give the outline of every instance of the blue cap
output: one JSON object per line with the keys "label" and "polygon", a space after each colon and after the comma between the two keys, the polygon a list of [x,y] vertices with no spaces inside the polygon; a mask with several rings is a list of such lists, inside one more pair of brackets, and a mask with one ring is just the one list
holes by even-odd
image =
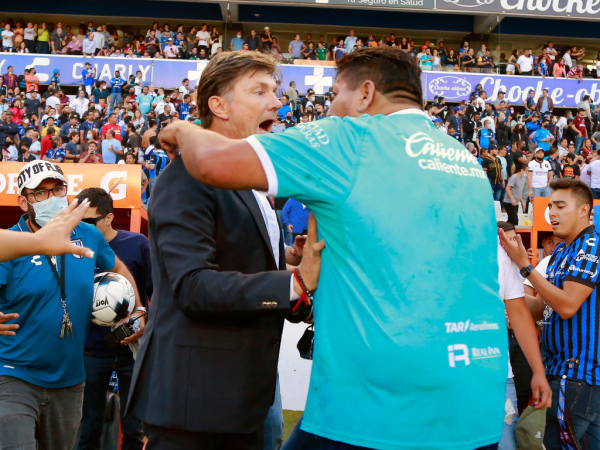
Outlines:
{"label": "blue cap", "polygon": [[456,112],[460,110],[462,108],[458,106],[457,106],[453,108],[453,111]]}
{"label": "blue cap", "polygon": [[440,118],[438,117],[435,118],[431,121],[434,122],[440,122],[440,123],[442,122]]}
{"label": "blue cap", "polygon": [[54,76],[55,75],[59,73],[59,69],[55,68],[53,71]]}

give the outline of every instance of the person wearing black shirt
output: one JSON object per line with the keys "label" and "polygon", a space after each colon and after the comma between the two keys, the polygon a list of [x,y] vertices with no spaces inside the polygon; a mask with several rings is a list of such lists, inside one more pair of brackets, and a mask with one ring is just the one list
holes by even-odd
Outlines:
{"label": "person wearing black shirt", "polygon": [[500,122],[497,127],[496,133],[496,137],[497,143],[499,147],[504,146],[508,146],[509,142],[508,133],[506,128],[506,124],[504,122]]}
{"label": "person wearing black shirt", "polygon": [[488,155],[483,159],[482,165],[490,182],[492,188],[494,200],[499,202],[501,199],[501,194],[505,184],[504,184],[501,161],[498,157],[498,147],[492,144],[490,147]]}
{"label": "person wearing black shirt", "polygon": [[511,175],[518,172],[522,166],[523,167],[527,168],[530,160],[525,154],[527,141],[519,141],[513,146],[513,150],[511,155],[511,159],[513,164],[512,166],[508,165],[508,159],[507,162],[507,175]]}
{"label": "person wearing black shirt", "polygon": [[25,114],[30,116],[32,114],[40,115],[40,110],[41,102],[40,98],[35,90],[32,90],[29,95],[24,102]]}
{"label": "person wearing black shirt", "polygon": [[464,140],[465,140],[465,144],[469,142],[473,143],[477,146],[477,134],[478,129],[482,128],[482,125],[480,121],[480,112],[476,110],[471,121],[465,118],[463,122],[463,131],[465,135]]}
{"label": "person wearing black shirt", "polygon": [[29,141],[24,139],[19,144],[18,149],[18,153],[17,162],[28,162],[35,161],[36,157],[28,152],[31,144]]}
{"label": "person wearing black shirt", "polygon": [[581,175],[579,166],[575,163],[576,157],[574,153],[569,153],[566,157],[566,163],[563,169],[563,177],[569,179],[578,179]]}
{"label": "person wearing black shirt", "polygon": [[476,67],[476,61],[474,55],[474,49],[469,49],[468,53],[464,54],[461,58],[461,64],[463,69],[468,72],[469,71],[473,68]]}
{"label": "person wearing black shirt", "polygon": [[283,121],[283,125],[284,123],[286,129],[292,127],[296,125],[297,123],[294,119],[293,121],[293,116],[291,111],[288,111],[286,114],[285,120]]}
{"label": "person wearing black shirt", "polygon": [[563,127],[563,132],[562,137],[567,139],[569,143],[573,142],[574,144],[576,141],[577,134],[573,127],[572,128],[573,120],[572,118],[567,120],[567,125]]}
{"label": "person wearing black shirt", "polygon": [[268,26],[264,28],[264,32],[261,36],[262,46],[263,53],[269,53],[272,47],[273,39],[270,32],[270,28]]}
{"label": "person wearing black shirt", "polygon": [[[106,394],[113,371],[117,372],[119,383],[119,390],[122,403],[126,402],[129,392],[134,363],[134,355],[128,345],[120,345],[113,349],[108,348],[103,339],[111,332],[111,328],[90,323],[85,346],[84,364],[87,377],[84,390],[84,396],[80,435],[79,448],[99,448],[104,422],[104,413],[106,402]],[[114,213],[112,197],[102,188],[88,188],[79,193],[77,197],[79,203],[86,199],[91,203],[83,221],[97,227],[117,256],[125,263],[136,283],[143,306],[134,310],[145,312],[153,290],[151,271],[150,247],[148,239],[140,233],[113,229],[112,224]],[[124,446],[128,448],[142,448],[143,444],[142,422],[131,415],[123,416],[124,407],[121,411],[121,429],[123,433]]]}
{"label": "person wearing black shirt", "polygon": [[554,147],[552,147],[549,151],[548,157],[548,161],[550,164],[552,168],[553,174],[553,179],[562,178],[562,172],[560,163],[558,161],[558,148]]}
{"label": "person wearing black shirt", "polygon": [[251,30],[251,35],[246,38],[246,42],[248,45],[248,49],[251,51],[255,51],[260,50],[260,39],[257,35],[255,29]]}
{"label": "person wearing black shirt", "polygon": [[328,51],[330,55],[330,60],[332,60],[333,62],[334,53],[337,46],[338,41],[337,38],[334,37],[332,40],[332,44],[328,46]]}

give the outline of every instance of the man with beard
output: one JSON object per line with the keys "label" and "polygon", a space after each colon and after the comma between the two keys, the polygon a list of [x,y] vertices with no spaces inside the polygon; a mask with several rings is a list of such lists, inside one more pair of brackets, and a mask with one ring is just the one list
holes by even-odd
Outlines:
{"label": "man with beard", "polygon": [[[164,169],[153,188],[149,212],[149,225],[154,287],[147,330],[148,337],[140,347],[134,370],[128,411],[143,421],[148,441],[147,450],[166,449],[204,450],[276,448],[269,441],[283,439],[280,400],[276,396],[278,357],[285,316],[296,323],[312,314],[310,305],[296,308],[303,291],[299,279],[311,293],[317,287],[322,243],[317,245],[314,224],[308,239],[298,277],[286,270],[286,262],[294,263],[293,247],[284,248],[281,226],[270,201],[264,194],[243,188],[232,191],[211,188],[195,180],[187,171],[181,159],[177,158]],[[204,70],[198,89],[199,114],[203,127],[230,139],[241,139],[256,133],[269,133],[280,104],[271,85],[277,67],[268,56],[258,52],[230,52],[217,55]],[[265,425],[265,420],[275,399],[276,427]],[[162,133],[184,121],[178,121],[167,126]],[[200,131],[199,126],[184,122]]]}
{"label": "man with beard", "polygon": [[[161,133],[163,147],[174,154],[179,150],[189,172],[204,183],[229,189],[252,188],[268,191],[272,195],[294,198],[309,207],[319,222],[319,231],[327,243],[322,262],[323,267],[315,300],[315,350],[305,417],[286,445],[293,449],[414,448],[470,450],[497,444],[504,414],[507,361],[507,339],[503,307],[498,294],[496,242],[489,238],[496,230],[490,184],[474,158],[453,138],[438,132],[422,109],[421,72],[410,55],[393,47],[384,46],[351,53],[338,61],[338,75],[333,91],[336,95],[327,119],[301,124],[283,133],[254,135],[244,141],[179,123]],[[410,189],[409,216],[404,208],[390,210],[389,205]],[[267,77],[264,95],[275,100],[275,81]],[[467,318],[470,324],[486,324],[485,331],[463,333]],[[434,407],[441,399],[453,409]],[[461,198],[461,209],[455,209],[455,198]],[[389,426],[391,417],[403,426]]]}

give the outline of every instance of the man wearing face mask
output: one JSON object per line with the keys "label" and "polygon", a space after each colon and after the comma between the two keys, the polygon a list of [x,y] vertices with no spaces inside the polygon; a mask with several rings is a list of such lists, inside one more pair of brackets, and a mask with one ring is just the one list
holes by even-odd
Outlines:
{"label": "man wearing face mask", "polygon": [[242,38],[242,33],[240,32],[242,31],[238,32],[236,37],[232,38],[230,45],[231,51],[241,51],[245,42]]}
{"label": "man wearing face mask", "polygon": [[[95,266],[104,271],[111,271],[126,277],[134,286],[137,306],[141,306],[134,279],[125,266],[114,254],[99,229],[83,223],[75,227],[71,236],[71,242],[92,249],[94,257],[85,259],[78,255],[60,255],[54,256],[32,255],[0,263],[0,302],[4,313],[15,313],[20,316],[12,322],[20,326],[15,336],[4,336],[0,348],[0,448],[23,448],[72,449],[81,418],[85,374],[83,360],[83,351],[91,314]],[[26,233],[35,233],[51,221],[57,213],[68,206],[66,179],[59,165],[48,162],[34,161],[24,166],[18,176],[18,204],[25,213],[11,230]],[[132,343],[141,336],[141,332],[129,338]]]}
{"label": "man wearing face mask", "polygon": [[307,95],[301,100],[300,105],[301,114],[305,112],[308,106],[312,106],[312,107],[314,111],[315,105],[315,94],[313,89],[308,89],[307,91]]}
{"label": "man wearing face mask", "polygon": [[285,125],[286,129],[292,127],[294,127],[297,123],[294,119],[293,121],[293,116],[291,111],[290,111],[286,113],[286,115],[285,119],[282,123]]}
{"label": "man wearing face mask", "polygon": [[529,198],[538,197],[550,197],[551,192],[548,186],[553,178],[552,168],[549,162],[544,160],[544,150],[538,147],[535,152],[535,156],[534,160],[529,162],[527,179],[529,188]]}

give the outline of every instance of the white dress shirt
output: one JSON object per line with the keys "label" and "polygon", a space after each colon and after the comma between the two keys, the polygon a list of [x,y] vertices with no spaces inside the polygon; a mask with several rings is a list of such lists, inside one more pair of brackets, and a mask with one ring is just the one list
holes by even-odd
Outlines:
{"label": "white dress shirt", "polygon": [[[273,209],[268,199],[265,194],[252,190],[261,211],[268,233],[275,261],[279,269],[279,260],[280,254],[279,250],[280,246],[281,232],[275,211]],[[294,276],[292,275],[290,282],[290,302],[299,299],[300,297],[294,290],[293,286]]]}

